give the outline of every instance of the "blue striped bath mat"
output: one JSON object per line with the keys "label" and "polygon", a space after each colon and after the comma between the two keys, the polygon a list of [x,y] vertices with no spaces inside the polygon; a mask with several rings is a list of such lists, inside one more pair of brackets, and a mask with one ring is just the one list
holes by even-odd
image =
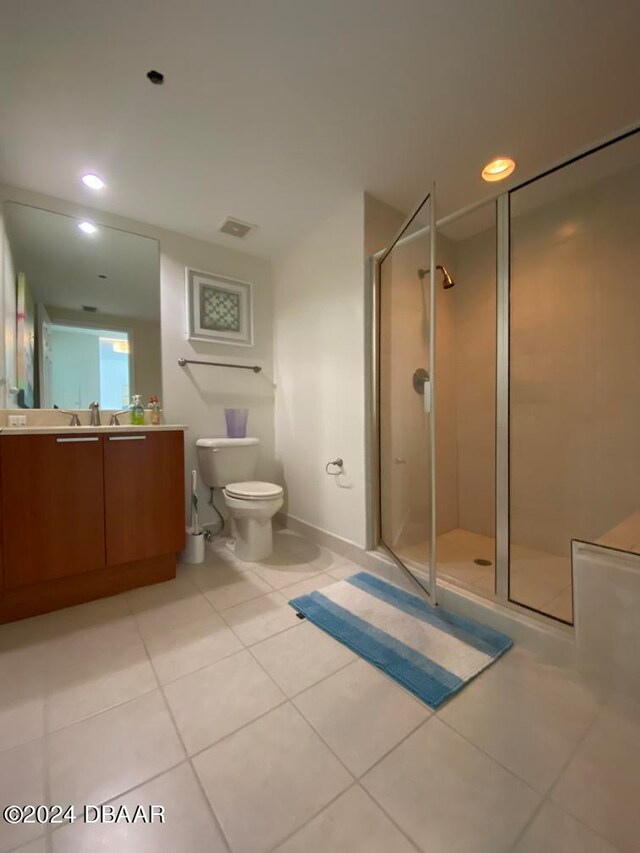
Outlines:
{"label": "blue striped bath mat", "polygon": [[368,572],[360,572],[346,579],[290,601],[291,606],[318,626],[393,678],[434,710],[511,647],[512,641],[507,636],[470,620],[433,607],[423,600]]}

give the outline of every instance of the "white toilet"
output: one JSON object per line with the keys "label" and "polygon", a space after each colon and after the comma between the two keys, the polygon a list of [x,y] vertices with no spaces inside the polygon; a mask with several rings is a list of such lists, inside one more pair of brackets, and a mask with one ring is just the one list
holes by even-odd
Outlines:
{"label": "white toilet", "polygon": [[283,505],[283,489],[280,485],[252,480],[258,460],[259,438],[203,438],[196,441],[200,472],[204,483],[211,488],[222,488],[224,499],[230,514],[234,539],[233,551],[240,560],[253,562],[264,559],[271,555],[273,549],[272,518]]}

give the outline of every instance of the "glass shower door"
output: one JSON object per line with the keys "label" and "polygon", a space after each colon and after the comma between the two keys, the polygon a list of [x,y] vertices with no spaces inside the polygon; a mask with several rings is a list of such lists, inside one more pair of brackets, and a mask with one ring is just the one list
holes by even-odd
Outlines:
{"label": "glass shower door", "polygon": [[435,524],[434,478],[435,474],[434,389],[435,258],[434,197],[432,192],[403,227],[377,264],[378,298],[378,392],[380,528],[381,543],[435,600],[435,570],[436,570],[434,530]]}

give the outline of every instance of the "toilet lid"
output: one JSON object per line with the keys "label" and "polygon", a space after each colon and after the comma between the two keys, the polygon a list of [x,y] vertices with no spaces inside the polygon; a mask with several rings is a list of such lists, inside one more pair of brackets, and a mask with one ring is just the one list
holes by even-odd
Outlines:
{"label": "toilet lid", "polygon": [[243,482],[228,484],[225,488],[226,493],[233,497],[248,499],[265,499],[278,497],[283,494],[283,488],[278,485],[266,482],[252,481]]}

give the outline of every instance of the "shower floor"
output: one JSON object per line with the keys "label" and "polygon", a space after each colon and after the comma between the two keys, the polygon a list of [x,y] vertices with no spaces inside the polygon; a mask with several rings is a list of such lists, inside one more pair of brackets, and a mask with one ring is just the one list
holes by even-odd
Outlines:
{"label": "shower floor", "polygon": [[[569,558],[511,543],[511,563],[510,594],[511,600],[568,622],[572,622],[571,562]],[[495,574],[495,539],[460,528],[439,535],[437,539],[438,570],[441,574],[480,592],[490,593],[494,592]],[[397,550],[398,556],[422,567],[427,567],[429,545],[427,541]],[[473,563],[477,558],[490,560],[492,565],[484,566]]]}

